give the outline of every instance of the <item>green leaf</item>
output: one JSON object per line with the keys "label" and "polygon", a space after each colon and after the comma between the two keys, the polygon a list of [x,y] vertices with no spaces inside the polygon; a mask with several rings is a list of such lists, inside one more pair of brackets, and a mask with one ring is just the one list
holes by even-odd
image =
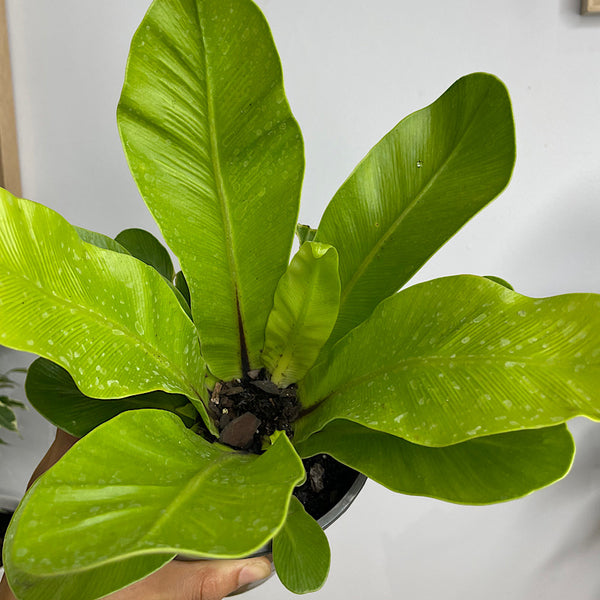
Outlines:
{"label": "green leaf", "polygon": [[280,387],[285,387],[303,378],[307,371],[314,363],[321,348],[331,333],[338,313],[340,288],[339,284],[337,251],[329,245],[312,242],[305,242],[292,260],[286,272],[280,280],[275,293],[273,307],[268,320],[265,333],[265,346],[263,352],[263,362],[271,374],[271,380]]}
{"label": "green leaf", "polygon": [[[100,580],[95,570],[112,562],[118,570],[120,561],[153,554],[171,555],[180,553],[195,557],[241,557],[258,549],[278,531],[285,519],[292,490],[305,477],[302,463],[285,435],[279,435],[263,456],[239,453],[216,443],[212,444],[185,428],[177,417],[165,411],[136,410],[123,413],[95,429],[71,448],[59,462],[37,481],[21,504],[8,530],[4,556],[9,581],[18,598],[26,589],[28,600],[72,600],[70,578],[79,576],[91,590]],[[121,588],[145,573],[122,570],[118,583]]]}
{"label": "green leaf", "polygon": [[0,426],[14,432],[18,432],[16,417],[13,411],[2,401],[4,397],[0,397]]}
{"label": "green leaf", "polygon": [[146,408],[164,409],[179,415],[187,427],[191,427],[195,422],[194,418],[184,417],[182,413],[190,403],[185,396],[158,391],[113,400],[109,399],[99,400],[85,395],[77,387],[69,373],[61,367],[43,358],[38,358],[30,367],[25,386],[28,399],[36,410],[54,425],[77,437],[82,437],[101,424],[127,410]]}
{"label": "green leaf", "polygon": [[17,576],[14,583],[7,567],[8,559],[4,558],[7,579],[18,595],[19,600],[46,600],[50,599],[63,600],[95,600],[145,577],[171,561],[176,555],[155,554],[134,557],[98,565],[90,569],[71,573],[67,576],[60,575],[40,577],[31,588],[26,587]]}
{"label": "green leaf", "polygon": [[486,278],[507,288],[507,289],[514,290],[513,286],[505,280],[499,277],[490,275],[487,275]]}
{"label": "green leaf", "polygon": [[6,406],[19,408],[22,409],[26,409],[26,405],[23,403],[19,401],[10,398],[6,396],[0,396],[0,404],[2,404]]}
{"label": "green leaf", "polygon": [[264,331],[277,281],[286,269],[295,228],[304,163],[302,137],[285,98],[280,64],[266,20],[251,0],[157,0],[152,5],[133,39],[117,120],[129,165],[142,195],[173,252],[177,255],[190,288],[194,320],[200,332],[204,356],[213,374],[225,380],[240,376],[246,368],[259,368]]}
{"label": "green leaf", "polygon": [[305,510],[300,501],[293,496],[284,525],[273,539],[273,561],[279,578],[286,588],[295,593],[301,594],[315,591],[321,588],[327,577],[330,565],[330,549],[326,535],[318,524]]}
{"label": "green leaf", "polygon": [[6,375],[0,375],[0,389],[9,388],[13,388],[16,386],[16,382],[15,382]]}
{"label": "green leaf", "polygon": [[302,224],[297,224],[296,229],[296,235],[301,246],[304,242],[313,241],[318,230],[310,228],[310,226]]}
{"label": "green leaf", "polygon": [[129,251],[116,241],[106,235],[82,228],[74,226],[74,228],[81,240],[95,246],[115,252],[130,255]]}
{"label": "green leaf", "polygon": [[503,84],[490,74],[476,73],[459,79],[436,102],[404,119],[373,148],[338,191],[324,213],[315,240],[333,245],[338,251],[340,258],[341,297],[339,318],[327,348],[367,317],[379,302],[402,287],[436,251],[470,219],[505,188],[511,176],[515,158],[514,126],[509,96]]}
{"label": "green leaf", "polygon": [[454,276],[423,283],[409,288],[381,303],[370,318],[351,332],[336,345],[327,360],[314,367],[299,386],[299,398],[308,411],[296,424],[296,440],[300,441],[332,420],[342,418],[428,446],[446,446],[468,439],[507,431],[556,425],[578,415],[600,420],[600,295],[572,294],[542,299],[527,298],[487,279],[473,276]]}
{"label": "green leaf", "polygon": [[434,448],[417,445],[386,433],[379,432],[346,420],[336,420],[295,447],[303,459],[323,452],[396,492],[430,497],[463,504],[489,504],[518,498],[559,480],[569,471],[575,451],[573,440],[565,425],[539,429],[512,432],[479,438],[446,447]]}
{"label": "green leaf", "polygon": [[64,367],[86,395],[98,398],[118,398],[160,389],[187,395],[199,411],[203,411],[205,365],[201,357],[196,329],[179,305],[167,282],[154,270],[133,257],[96,247],[82,241],[73,227],[54,211],[29,201],[16,199],[3,189],[0,193],[0,284],[3,290],[0,303],[1,343],[16,349],[36,353]]}
{"label": "green leaf", "polygon": [[178,271],[175,277],[175,286],[179,291],[189,306],[191,303],[190,290],[184,275],[182,271]]}
{"label": "green leaf", "polygon": [[173,280],[175,273],[171,258],[166,248],[161,244],[157,238],[150,233],[142,229],[137,228],[125,229],[117,235],[115,239],[118,243],[129,251],[134,256],[143,262],[153,267],[164,277],[169,281]]}

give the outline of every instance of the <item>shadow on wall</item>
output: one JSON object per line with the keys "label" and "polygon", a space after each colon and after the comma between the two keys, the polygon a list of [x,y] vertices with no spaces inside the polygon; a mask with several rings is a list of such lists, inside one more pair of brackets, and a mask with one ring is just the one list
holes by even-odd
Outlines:
{"label": "shadow on wall", "polygon": [[536,579],[551,582],[553,578],[564,578],[575,571],[581,573],[582,565],[586,570],[587,576],[574,581],[573,597],[579,597],[578,593],[583,593],[584,589],[595,592],[589,597],[600,598],[600,576],[595,566],[600,550],[600,437],[596,423],[582,422],[583,431],[581,431],[577,443],[578,450],[573,467],[566,480],[564,485],[554,487],[553,504],[563,504],[565,511],[576,507],[577,509],[561,528],[562,532],[558,537],[560,542],[550,554],[538,565]]}

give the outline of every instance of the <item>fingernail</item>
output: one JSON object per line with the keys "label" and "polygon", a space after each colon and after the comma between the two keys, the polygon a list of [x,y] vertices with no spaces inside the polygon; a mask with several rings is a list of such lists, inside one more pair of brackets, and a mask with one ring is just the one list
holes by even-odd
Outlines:
{"label": "fingernail", "polygon": [[239,574],[238,579],[238,587],[240,587],[266,578],[271,574],[271,570],[269,566],[262,561],[256,563],[250,564],[244,567]]}

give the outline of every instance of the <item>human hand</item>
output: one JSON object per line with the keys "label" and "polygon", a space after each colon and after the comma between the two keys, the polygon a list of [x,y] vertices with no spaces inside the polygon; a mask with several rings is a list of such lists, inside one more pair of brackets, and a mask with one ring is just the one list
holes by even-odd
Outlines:
{"label": "human hand", "polygon": [[[265,557],[237,560],[172,561],[144,579],[106,597],[105,600],[219,600],[248,584],[268,577],[271,573],[271,562]],[[59,460],[68,449],[76,443],[77,439],[61,430],[57,430],[56,438],[46,454],[34,472],[28,486]],[[9,587],[5,577],[0,583],[0,600],[16,600]]]}

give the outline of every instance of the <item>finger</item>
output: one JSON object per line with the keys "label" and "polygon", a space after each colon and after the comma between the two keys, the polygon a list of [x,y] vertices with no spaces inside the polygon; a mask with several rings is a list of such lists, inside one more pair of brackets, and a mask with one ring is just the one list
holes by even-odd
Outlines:
{"label": "finger", "polygon": [[[183,600],[220,600],[238,589],[247,585],[264,579],[272,573],[272,563],[264,557],[255,559],[237,560],[205,561],[191,563],[191,568],[186,579]],[[183,564],[182,570],[190,565]]]}
{"label": "finger", "polygon": [[184,600],[219,600],[250,583],[264,579],[272,573],[272,563],[266,558],[259,558],[240,560],[193,561],[173,561],[146,578],[120,591],[110,595],[105,600]]}

